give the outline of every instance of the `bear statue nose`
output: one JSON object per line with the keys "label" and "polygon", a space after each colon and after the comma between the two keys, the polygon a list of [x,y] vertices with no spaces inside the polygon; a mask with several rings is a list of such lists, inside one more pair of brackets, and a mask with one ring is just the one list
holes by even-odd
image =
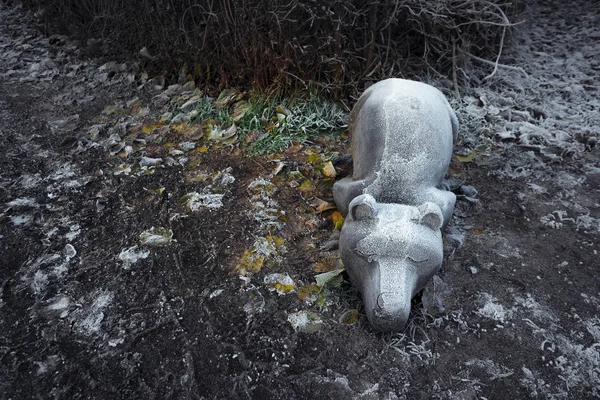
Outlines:
{"label": "bear statue nose", "polygon": [[401,298],[404,296],[399,296],[398,293],[384,292],[379,294],[376,301],[376,307],[372,311],[370,321],[374,328],[383,331],[399,331],[404,327],[408,319],[410,311],[410,300],[409,298],[408,303]]}

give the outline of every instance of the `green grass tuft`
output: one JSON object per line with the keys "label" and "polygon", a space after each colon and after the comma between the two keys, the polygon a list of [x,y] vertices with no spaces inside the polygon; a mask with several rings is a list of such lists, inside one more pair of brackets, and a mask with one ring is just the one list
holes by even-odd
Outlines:
{"label": "green grass tuft", "polygon": [[267,97],[261,94],[250,94],[247,100],[241,100],[222,108],[217,107],[214,100],[206,97],[197,103],[196,108],[197,115],[190,121],[196,123],[203,123],[207,121],[215,121],[223,129],[227,129],[235,123],[240,147],[245,150],[248,155],[254,156],[280,152],[295,142],[304,143],[312,139],[323,136],[332,138],[339,134],[346,128],[347,112],[340,105],[313,94],[288,98],[279,98]]}

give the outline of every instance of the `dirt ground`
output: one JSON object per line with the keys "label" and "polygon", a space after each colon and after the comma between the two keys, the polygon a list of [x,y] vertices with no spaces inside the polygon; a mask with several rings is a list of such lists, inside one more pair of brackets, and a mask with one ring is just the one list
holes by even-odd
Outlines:
{"label": "dirt ground", "polygon": [[[445,262],[434,282],[416,299],[406,332],[382,334],[370,330],[358,293],[341,273],[336,243],[339,225],[334,209],[327,209],[333,178],[322,175],[321,167],[349,148],[346,136],[293,146],[280,155],[250,158],[239,154],[235,143],[207,142],[193,125],[160,122],[161,115],[193,96],[182,87],[164,88],[160,79],[149,79],[137,68],[83,57],[81,47],[60,36],[43,37],[26,11],[0,3],[0,397],[7,399],[57,398],[336,399],[419,399],[600,398],[600,246],[600,78],[600,4],[589,1],[531,3],[514,39],[504,50],[499,69],[474,59],[469,70],[458,71],[471,81],[457,93],[445,90],[462,123],[448,180],[460,199],[445,235]],[[436,87],[448,88],[447,79],[429,79]]]}

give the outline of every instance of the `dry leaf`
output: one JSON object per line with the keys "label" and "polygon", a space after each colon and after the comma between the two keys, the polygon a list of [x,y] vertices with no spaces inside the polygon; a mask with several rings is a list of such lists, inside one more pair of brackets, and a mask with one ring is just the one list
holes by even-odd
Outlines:
{"label": "dry leaf", "polygon": [[329,161],[322,167],[321,171],[323,175],[327,177],[334,178],[337,174],[337,173],[331,161]]}
{"label": "dry leaf", "polygon": [[339,230],[341,230],[342,227],[344,222],[344,218],[339,211],[334,211],[331,216],[333,224],[334,224],[334,229]]}
{"label": "dry leaf", "polygon": [[315,201],[315,212],[321,213],[322,212],[327,210],[336,209],[336,205],[334,203],[328,202],[318,198],[316,198]]}

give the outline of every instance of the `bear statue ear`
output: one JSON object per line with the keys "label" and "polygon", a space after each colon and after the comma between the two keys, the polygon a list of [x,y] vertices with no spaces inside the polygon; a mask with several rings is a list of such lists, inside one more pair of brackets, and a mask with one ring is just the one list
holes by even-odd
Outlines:
{"label": "bear statue ear", "polygon": [[359,221],[364,220],[373,219],[375,215],[375,207],[376,201],[370,194],[364,194],[357,197],[352,200],[349,206],[351,216],[354,221]]}
{"label": "bear statue ear", "polygon": [[441,210],[435,203],[427,202],[418,207],[418,209],[420,214],[419,223],[427,226],[433,230],[437,230],[441,228],[443,223],[443,216]]}

